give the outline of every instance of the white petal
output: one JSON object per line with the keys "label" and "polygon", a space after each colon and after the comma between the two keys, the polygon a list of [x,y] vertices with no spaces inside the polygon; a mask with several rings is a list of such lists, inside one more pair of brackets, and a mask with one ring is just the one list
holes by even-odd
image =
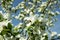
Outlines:
{"label": "white petal", "polygon": [[57,32],[52,32],[51,37],[57,35]]}
{"label": "white petal", "polygon": [[29,23],[25,25],[28,27],[31,26],[31,23]]}
{"label": "white petal", "polygon": [[7,26],[8,23],[12,21],[2,21],[1,23],[0,21],[0,26]]}
{"label": "white petal", "polygon": [[3,38],[0,34],[0,40],[3,40]]}

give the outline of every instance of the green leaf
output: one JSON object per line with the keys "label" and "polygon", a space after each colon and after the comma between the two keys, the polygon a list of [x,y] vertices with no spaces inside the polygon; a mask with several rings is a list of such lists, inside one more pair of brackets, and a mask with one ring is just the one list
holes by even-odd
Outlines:
{"label": "green leaf", "polygon": [[44,40],[48,40],[48,35],[46,35]]}
{"label": "green leaf", "polygon": [[8,23],[8,29],[12,30],[10,29],[12,29],[12,24],[10,23]]}
{"label": "green leaf", "polygon": [[6,0],[8,2],[12,0]]}
{"label": "green leaf", "polygon": [[4,20],[4,19],[1,13],[0,15],[0,22]]}
{"label": "green leaf", "polygon": [[7,33],[7,32],[3,30],[1,33],[1,35],[3,35]]}
{"label": "green leaf", "polygon": [[4,7],[5,3],[6,4],[4,0],[2,3]]}

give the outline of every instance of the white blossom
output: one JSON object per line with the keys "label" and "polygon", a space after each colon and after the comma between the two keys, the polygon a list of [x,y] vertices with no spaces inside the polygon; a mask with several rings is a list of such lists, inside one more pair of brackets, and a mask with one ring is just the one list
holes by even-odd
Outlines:
{"label": "white blossom", "polygon": [[8,23],[12,21],[3,21],[1,22],[0,23],[1,28],[3,26],[7,26]]}
{"label": "white blossom", "polygon": [[9,13],[4,13],[3,16],[5,19],[9,19]]}
{"label": "white blossom", "polygon": [[13,1],[15,0],[10,0]]}
{"label": "white blossom", "polygon": [[30,20],[30,17],[25,17],[24,20]]}
{"label": "white blossom", "polygon": [[21,14],[17,16],[21,16],[24,17],[24,15],[23,14]]}
{"label": "white blossom", "polygon": [[18,40],[26,40],[26,38],[22,37]]}
{"label": "white blossom", "polygon": [[24,3],[26,3],[22,1],[18,6],[20,7],[18,8],[24,8]]}
{"label": "white blossom", "polygon": [[14,36],[9,37],[12,39],[13,37]]}
{"label": "white blossom", "polygon": [[48,26],[53,25],[52,22],[53,21],[47,21],[46,24]]}
{"label": "white blossom", "polygon": [[38,30],[38,33],[41,34],[41,32],[42,31]]}
{"label": "white blossom", "polygon": [[40,3],[40,1],[37,1],[37,3]]}
{"label": "white blossom", "polygon": [[57,32],[52,32],[51,35],[52,38],[54,36],[57,35]]}
{"label": "white blossom", "polygon": [[38,12],[41,12],[43,8],[38,8]]}
{"label": "white blossom", "polygon": [[31,11],[28,9],[23,10],[26,11],[28,13]]}
{"label": "white blossom", "polygon": [[41,40],[44,40],[45,38],[46,37],[41,37]]}
{"label": "white blossom", "polygon": [[32,15],[34,16],[26,17],[23,19],[28,21],[29,21],[29,20],[33,23],[36,21],[37,17],[36,15]]}
{"label": "white blossom", "polygon": [[43,19],[44,18],[40,17],[38,18],[39,22],[43,21]]}
{"label": "white blossom", "polygon": [[20,31],[19,30],[19,28],[15,27],[14,28],[14,32]]}
{"label": "white blossom", "polygon": [[28,2],[28,4],[34,4],[32,2]]}
{"label": "white blossom", "polygon": [[47,4],[46,2],[42,2],[41,7],[44,6],[48,5]]}
{"label": "white blossom", "polygon": [[33,12],[28,13],[31,15],[29,16],[33,15]]}
{"label": "white blossom", "polygon": [[60,34],[58,34],[56,35],[60,37]]}
{"label": "white blossom", "polygon": [[60,12],[58,11],[55,12],[58,14],[60,14]]}
{"label": "white blossom", "polygon": [[15,26],[18,28],[22,27],[23,23],[19,23],[19,24]]}
{"label": "white blossom", "polygon": [[15,7],[12,7],[13,12],[15,9]]}
{"label": "white blossom", "polygon": [[13,4],[11,1],[10,4]]}
{"label": "white blossom", "polygon": [[40,14],[41,17],[45,15],[44,14]]}
{"label": "white blossom", "polygon": [[53,12],[50,13],[53,15],[55,15],[55,13]]}
{"label": "white blossom", "polygon": [[50,14],[54,16],[55,16],[55,13],[51,11],[49,11],[48,14]]}
{"label": "white blossom", "polygon": [[54,1],[55,5],[57,2],[58,1]]}
{"label": "white blossom", "polygon": [[47,34],[48,33],[44,33],[43,36],[46,36]]}
{"label": "white blossom", "polygon": [[5,40],[2,38],[4,37],[0,35],[0,40]]}
{"label": "white blossom", "polygon": [[0,11],[1,15],[2,13],[2,11]]}
{"label": "white blossom", "polygon": [[32,23],[31,22],[25,25],[28,27],[31,26]]}
{"label": "white blossom", "polygon": [[0,33],[3,29],[3,26],[7,26],[8,23],[12,21],[3,21],[1,22],[0,23]]}
{"label": "white blossom", "polygon": [[0,25],[0,34],[3,29],[2,25],[1,27]]}
{"label": "white blossom", "polygon": [[36,0],[33,0],[33,2],[36,2]]}
{"label": "white blossom", "polygon": [[19,19],[19,16],[15,16],[16,19]]}
{"label": "white blossom", "polygon": [[19,33],[17,36],[16,34],[16,38],[20,38],[21,37]]}

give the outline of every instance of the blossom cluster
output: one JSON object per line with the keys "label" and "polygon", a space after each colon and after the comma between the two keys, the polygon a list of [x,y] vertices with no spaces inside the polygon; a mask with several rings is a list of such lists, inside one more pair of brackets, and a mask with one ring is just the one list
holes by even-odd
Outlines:
{"label": "blossom cluster", "polygon": [[[59,39],[60,38],[60,34],[58,34],[55,32],[50,32],[49,27],[50,29],[53,25],[54,27],[54,23],[56,20],[55,16],[56,17],[60,12],[59,11],[55,11],[56,7],[57,8],[56,4],[59,4],[59,1],[55,0],[49,0],[45,1],[39,0],[25,0],[21,2],[15,7],[12,6],[14,0],[1,0],[0,3],[1,1],[1,6],[3,10],[3,11],[0,11],[0,40],[50,40],[48,39],[52,40],[56,38],[55,37],[56,35]],[[22,21],[17,25],[16,26],[12,24],[12,22],[13,20],[11,19],[15,18],[17,20]],[[13,15],[13,13],[15,13],[19,10],[20,10],[18,15]],[[51,36],[49,38],[49,32]],[[4,11],[5,13],[2,12]],[[58,6],[59,8],[59,5]]]}

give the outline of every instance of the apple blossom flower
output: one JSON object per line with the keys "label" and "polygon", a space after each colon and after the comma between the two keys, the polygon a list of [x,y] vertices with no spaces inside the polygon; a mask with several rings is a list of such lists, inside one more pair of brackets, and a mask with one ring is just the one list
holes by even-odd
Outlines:
{"label": "apple blossom flower", "polygon": [[57,34],[58,37],[60,37],[60,34]]}
{"label": "apple blossom flower", "polygon": [[0,26],[7,26],[8,23],[12,21],[2,21],[1,23],[0,21]]}
{"label": "apple blossom flower", "polygon": [[41,34],[41,32],[42,31],[38,30],[38,33]]}
{"label": "apple blossom flower", "polygon": [[41,12],[42,10],[42,8],[38,8],[38,12]]}
{"label": "apple blossom flower", "polygon": [[30,12],[30,16],[33,15],[33,12]]}
{"label": "apple blossom flower", "polygon": [[28,17],[26,17],[23,19],[28,21],[30,20],[33,24],[37,19],[37,16],[36,15],[32,15]]}
{"label": "apple blossom flower", "polygon": [[51,35],[52,38],[54,36],[57,35],[57,32],[52,32]]}
{"label": "apple blossom flower", "polygon": [[28,9],[23,10],[28,13],[31,11]]}
{"label": "apple blossom flower", "polygon": [[47,34],[48,33],[44,33],[43,36],[46,36]]}
{"label": "apple blossom flower", "polygon": [[2,13],[2,11],[0,11],[1,15]]}
{"label": "apple blossom flower", "polygon": [[16,19],[19,19],[19,16],[15,16]]}
{"label": "apple blossom flower", "polygon": [[4,13],[3,16],[5,19],[9,19],[9,15],[11,14],[8,13]]}
{"label": "apple blossom flower", "polygon": [[53,12],[50,13],[53,15],[55,15],[55,13]]}
{"label": "apple blossom flower", "polygon": [[23,23],[19,23],[19,24],[14,27],[20,28],[21,26],[22,28]]}
{"label": "apple blossom flower", "polygon": [[46,2],[42,2],[41,7],[44,6],[48,5],[47,4]]}
{"label": "apple blossom flower", "polygon": [[58,14],[60,14],[60,12],[58,11],[55,12]]}
{"label": "apple blossom flower", "polygon": [[52,22],[54,21],[50,20],[52,21],[47,21],[46,24],[48,26],[52,26],[53,25]]}
{"label": "apple blossom flower", "polygon": [[17,36],[16,34],[16,38],[20,38],[21,37],[19,33]]}
{"label": "apple blossom flower", "polygon": [[2,25],[1,27],[0,25],[0,34],[3,29]]}
{"label": "apple blossom flower", "polygon": [[46,37],[41,37],[41,40],[44,40],[45,38]]}
{"label": "apple blossom flower", "polygon": [[28,4],[34,4],[32,2],[28,2]]}
{"label": "apple blossom flower", "polygon": [[32,23],[31,22],[25,25],[28,27],[31,26]]}
{"label": "apple blossom flower", "polygon": [[39,22],[44,21],[45,21],[43,17],[39,17],[38,20]]}
{"label": "apple blossom flower", "polygon": [[15,10],[15,7],[12,7],[12,10]]}
{"label": "apple blossom flower", "polygon": [[26,40],[26,38],[22,37],[21,36],[19,40]]}
{"label": "apple blossom flower", "polygon": [[5,40],[2,38],[4,37],[0,35],[0,40]]}

